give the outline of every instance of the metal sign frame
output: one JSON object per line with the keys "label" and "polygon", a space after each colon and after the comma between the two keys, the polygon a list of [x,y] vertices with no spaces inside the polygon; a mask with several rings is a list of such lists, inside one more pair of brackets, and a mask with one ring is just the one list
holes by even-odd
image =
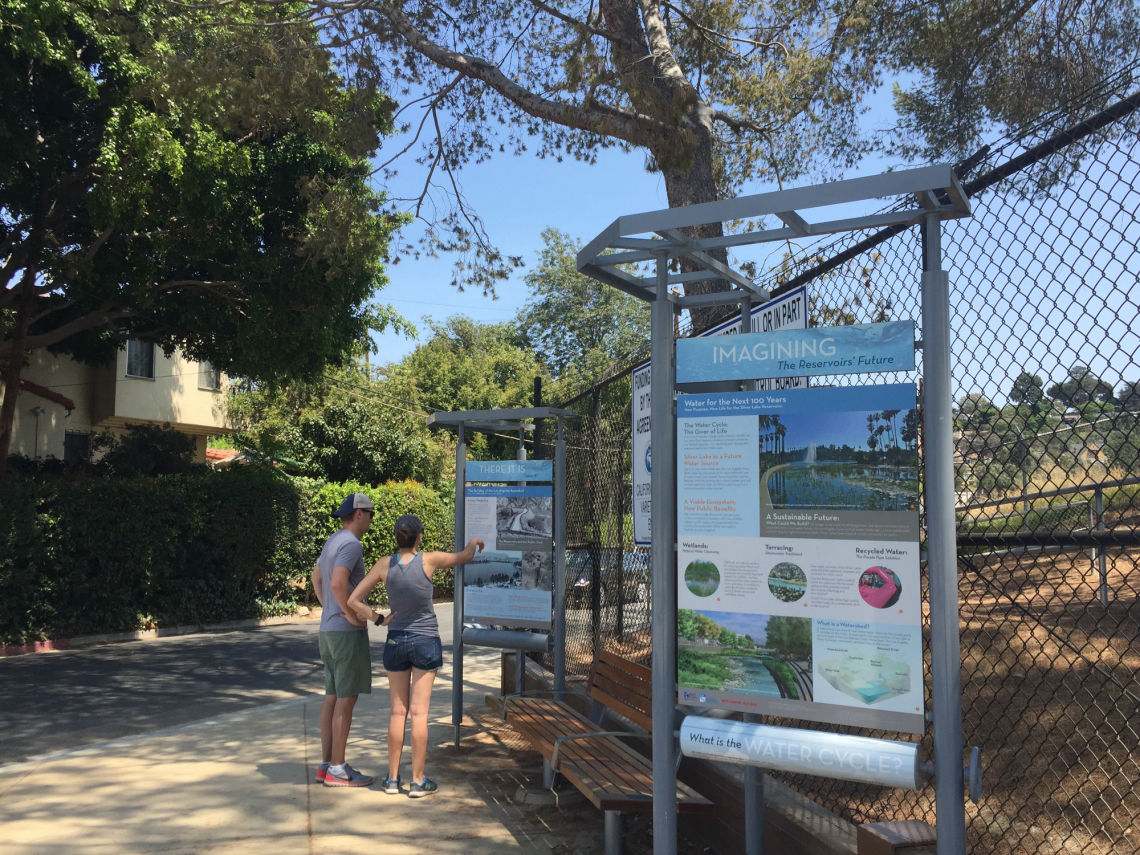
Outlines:
{"label": "metal sign frame", "polygon": [[554,548],[552,622],[550,634],[540,638],[538,633],[507,630],[463,629],[464,605],[463,564],[454,567],[452,718],[455,747],[460,746],[463,697],[463,654],[465,643],[518,650],[516,682],[524,678],[524,651],[553,648],[554,661],[554,686],[557,697],[561,698],[565,688],[565,624],[566,446],[563,427],[564,418],[579,417],[576,412],[548,407],[496,409],[433,413],[426,421],[429,427],[455,430],[457,435],[456,455],[454,529],[456,552],[465,547],[466,430],[485,432],[509,432],[518,434],[517,460],[526,460],[525,434],[534,430],[533,420],[555,418],[557,426],[553,472],[554,526]]}
{"label": "metal sign frame", "polygon": [[[710,254],[736,247],[895,225],[919,227],[924,241],[921,278],[924,363],[923,411],[928,561],[930,583],[934,743],[938,851],[947,855],[966,855],[959,624],[953,478],[948,275],[941,267],[941,221],[971,216],[969,201],[951,165],[933,166],[617,218],[577,254],[579,271],[652,304],[651,445],[660,464],[652,470],[652,639],[653,719],[670,726],[655,727],[652,734],[654,855],[676,855],[676,824],[674,773],[678,750],[674,738],[676,659],[675,494],[675,374],[674,309],[739,304],[746,319],[752,300],[769,300],[770,293]],[[749,855],[763,852],[763,796],[759,774],[746,776],[746,844]],[[731,221],[761,221],[774,216],[783,225],[700,239],[688,236],[686,229]],[[679,297],[672,288],[710,279],[728,283],[728,291]],[[827,216],[829,207],[873,202],[894,201],[889,210],[849,216],[847,211]],[[635,267],[649,263],[654,275],[644,276]],[[805,209],[821,215],[810,221]]]}

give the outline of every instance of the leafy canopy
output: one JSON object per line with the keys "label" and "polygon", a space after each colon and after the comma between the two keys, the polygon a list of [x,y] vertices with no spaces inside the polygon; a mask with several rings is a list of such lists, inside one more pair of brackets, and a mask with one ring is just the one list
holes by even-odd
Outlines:
{"label": "leafy canopy", "polygon": [[554,377],[595,377],[614,363],[626,361],[645,348],[650,336],[650,314],[644,303],[578,272],[575,259],[579,247],[566,233],[548,227],[542,234],[544,244],[537,264],[524,277],[531,294],[517,316],[517,324],[527,344],[542,360]]}
{"label": "leafy canopy", "polygon": [[[7,371],[16,370],[24,352],[47,346],[93,360],[104,358],[130,336],[144,337],[233,373],[263,378],[318,374],[326,363],[343,362],[352,344],[392,317],[369,303],[385,281],[382,263],[394,221],[379,214],[384,200],[370,188],[368,160],[390,126],[391,103],[386,97],[347,85],[335,72],[313,26],[282,21],[289,9],[253,3],[233,7],[234,26],[223,26],[203,10],[148,0],[2,0],[0,9],[0,212],[0,334]],[[238,26],[256,20],[272,29]]]}
{"label": "leafy canopy", "polygon": [[[748,183],[776,184],[807,175],[829,176],[853,165],[867,150],[893,147],[900,156],[953,162],[970,153],[993,126],[1014,127],[1041,116],[1056,129],[1071,121],[1075,95],[1140,59],[1140,30],[1135,0],[1033,0],[1013,5],[961,0],[936,5],[894,0],[676,0],[666,3],[611,0],[595,3],[554,4],[540,0],[336,0],[306,4],[358,75],[406,102],[403,117],[422,145],[411,147],[426,173],[421,192],[409,203],[421,215],[444,189],[455,203],[432,222],[435,247],[474,254],[475,260],[458,268],[455,283],[488,287],[519,263],[496,254],[477,217],[463,202],[459,170],[503,153],[592,161],[601,148],[644,151],[647,168],[661,173],[671,207],[731,197]],[[881,134],[862,123],[870,94],[892,80],[897,121]],[[690,293],[721,288],[715,281],[687,285]],[[397,168],[395,159],[387,158],[381,169]],[[698,236],[719,234],[717,226]]]}

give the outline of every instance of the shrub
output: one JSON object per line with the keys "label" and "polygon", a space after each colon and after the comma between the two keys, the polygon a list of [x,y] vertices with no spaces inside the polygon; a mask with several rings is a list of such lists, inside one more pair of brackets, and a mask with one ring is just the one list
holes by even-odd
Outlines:
{"label": "shrub", "polygon": [[[370,563],[394,550],[392,528],[397,515],[416,512],[425,523],[425,549],[451,549],[452,504],[414,481],[371,487],[290,478],[265,467],[236,467],[221,471],[204,470],[144,477],[103,477],[90,469],[49,472],[41,468],[13,471],[0,481],[0,644],[21,644],[32,640],[292,613],[300,603],[311,602],[309,577],[324,539],[340,525],[330,515],[348,491],[368,492],[378,509],[371,530],[364,538],[365,558]],[[450,596],[450,571],[435,580],[438,595]]]}

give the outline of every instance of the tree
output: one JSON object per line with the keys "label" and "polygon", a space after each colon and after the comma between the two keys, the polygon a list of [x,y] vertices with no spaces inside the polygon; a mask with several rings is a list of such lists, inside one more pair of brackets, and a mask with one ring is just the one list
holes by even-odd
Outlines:
{"label": "tree", "polygon": [[392,380],[382,383],[374,381],[358,366],[330,369],[316,382],[295,382],[284,386],[249,389],[235,393],[228,407],[230,418],[237,430],[232,440],[239,447],[248,448],[310,476],[332,481],[354,481],[374,485],[392,481],[414,480],[436,488],[453,461],[453,450],[444,437],[428,433],[425,414],[406,405],[412,393],[408,384]]}
{"label": "tree", "polygon": [[1113,400],[1113,390],[1111,385],[1091,372],[1087,366],[1075,365],[1070,370],[1067,379],[1049,387],[1046,394],[1067,408],[1077,409],[1094,402],[1106,403]]}
{"label": "tree", "polygon": [[1140,379],[1129,383],[1125,383],[1120,389],[1117,394],[1117,399],[1125,410],[1132,412],[1140,412]]}
{"label": "tree", "polygon": [[1012,384],[1009,395],[1009,400],[1015,404],[1026,404],[1033,413],[1037,413],[1044,397],[1043,380],[1037,375],[1033,375],[1023,371],[1018,376]]}
{"label": "tree", "polygon": [[677,618],[678,636],[692,641],[696,639],[698,630],[698,625],[697,614],[693,609],[678,609]]}
{"label": "tree", "polygon": [[[896,141],[902,153],[946,162],[973,151],[983,131],[1043,117],[1063,125],[1078,93],[1134,60],[1138,51],[1137,12],[1131,0],[1077,0],[1074,6],[1039,0],[1014,5],[962,0],[941,4],[729,0],[715,2],[612,0],[572,5],[535,0],[336,0],[310,4],[310,14],[332,33],[358,71],[423,111],[411,122],[426,139],[420,156],[430,169],[418,206],[442,183],[457,184],[456,170],[501,152],[520,153],[535,143],[539,157],[570,157],[589,162],[600,149],[613,146],[645,152],[647,168],[661,173],[671,207],[731,197],[746,182],[782,183],[813,171],[825,173],[851,166],[872,144],[857,122],[869,95],[885,79],[912,81],[895,85]],[[484,252],[484,264],[461,268],[456,282],[490,285],[511,263],[494,253],[476,218],[460,204],[433,234],[437,246]],[[685,286],[689,294],[719,289],[723,283],[699,282]],[[720,224],[699,230],[695,237],[720,234]]]}
{"label": "tree", "polygon": [[[318,374],[325,364],[345,361],[352,345],[390,317],[368,303],[385,281],[382,264],[394,220],[379,214],[384,200],[369,187],[367,163],[391,121],[390,100],[347,85],[333,70],[312,26],[277,20],[270,39],[262,29],[220,26],[205,12],[152,0],[4,0],[0,5],[0,105],[5,116],[0,132],[0,361],[5,390],[0,429],[0,468],[5,463],[23,364],[29,352],[45,347],[91,361],[104,361],[129,337],[142,337],[228,372],[259,378]],[[273,7],[243,4],[233,14],[265,22],[281,17]]]}
{"label": "tree", "polygon": [[531,295],[517,317],[517,324],[529,347],[542,359],[553,376],[573,375],[593,378],[613,363],[626,361],[649,343],[650,325],[649,313],[642,302],[578,272],[575,259],[579,247],[568,235],[548,227],[542,234],[544,244],[538,265],[524,276]]}
{"label": "tree", "polygon": [[958,428],[962,430],[978,430],[993,423],[998,414],[998,410],[986,396],[979,393],[970,393],[959,399],[956,408],[956,419]]}
{"label": "tree", "polygon": [[[527,346],[516,326],[510,323],[480,324],[466,317],[454,316],[444,324],[432,324],[432,337],[397,364],[387,369],[389,378],[408,388],[407,406],[426,412],[500,409],[532,406],[535,376],[550,380],[546,367]],[[473,452],[483,454],[493,449],[496,455],[513,457],[518,438],[498,437],[490,442],[484,434],[468,438]]]}

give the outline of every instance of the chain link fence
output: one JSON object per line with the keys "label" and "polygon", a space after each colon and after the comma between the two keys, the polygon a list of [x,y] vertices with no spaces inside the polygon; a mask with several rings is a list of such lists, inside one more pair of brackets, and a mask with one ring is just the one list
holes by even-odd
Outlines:
{"label": "chain link fence", "polygon": [[[981,748],[985,788],[979,804],[966,803],[970,853],[1115,853],[1140,851],[1140,647],[1140,574],[1140,326],[1140,92],[1115,100],[1090,92],[1089,120],[1058,134],[1047,132],[1048,121],[980,151],[958,169],[973,204],[973,217],[946,223],[943,238],[944,266],[950,272],[958,519],[964,743]],[[626,368],[559,406],[581,413],[568,428],[568,670],[582,675],[602,647],[648,658],[650,649],[650,577],[647,550],[632,546],[630,463],[630,370]],[[921,318],[919,230],[891,229],[873,236],[857,235],[788,258],[767,285],[776,295],[806,283],[813,325]],[[854,823],[914,818],[936,823],[933,787],[904,792],[804,776],[781,776],[787,783]],[[921,355],[914,375],[812,378],[812,385],[921,381]],[[896,739],[897,734],[838,727],[838,731]],[[932,735],[928,727],[920,754],[932,757]]]}

